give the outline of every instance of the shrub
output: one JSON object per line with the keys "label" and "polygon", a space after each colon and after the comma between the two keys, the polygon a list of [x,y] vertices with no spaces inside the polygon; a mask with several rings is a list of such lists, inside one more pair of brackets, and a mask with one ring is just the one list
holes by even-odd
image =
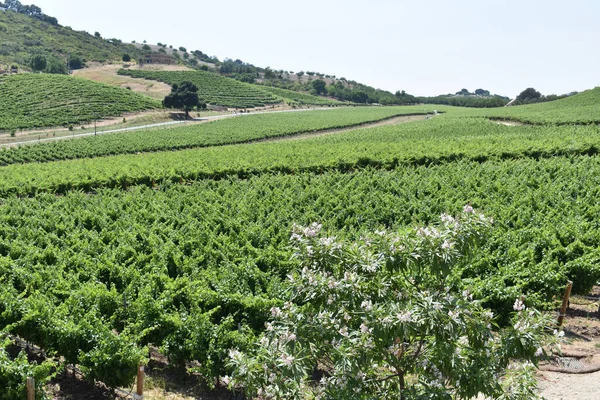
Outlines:
{"label": "shrub", "polygon": [[[494,330],[494,315],[467,291],[455,286],[448,277],[455,263],[463,258],[488,229],[491,221],[468,206],[457,219],[442,214],[440,225],[396,233],[377,232],[352,243],[340,241],[333,237],[320,237],[321,226],[295,227],[291,239],[296,247],[296,256],[301,262],[301,269],[289,276],[289,301],[281,308],[271,308],[272,322],[266,323],[266,333],[257,341],[254,353],[246,354],[232,349],[230,365],[235,368],[232,383],[244,386],[249,397],[268,398],[336,398],[369,399],[374,398],[429,399],[474,398],[480,393],[493,398],[535,399],[534,363],[543,352],[542,346],[548,337],[543,333],[552,318],[526,308],[523,298],[516,299],[511,323],[506,329]],[[522,365],[514,364],[515,360],[524,361]]]}
{"label": "shrub", "polygon": [[122,60],[124,62],[130,62],[131,60],[131,56],[129,54],[125,53],[124,55],[123,53]]}

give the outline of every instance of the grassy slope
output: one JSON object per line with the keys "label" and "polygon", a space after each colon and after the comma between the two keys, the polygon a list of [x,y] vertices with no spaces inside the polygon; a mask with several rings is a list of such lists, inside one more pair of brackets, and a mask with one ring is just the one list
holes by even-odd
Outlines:
{"label": "grassy slope", "polygon": [[300,92],[279,88],[267,86],[260,86],[261,89],[271,93],[284,99],[288,102],[295,102],[300,104],[317,105],[344,104],[337,100],[334,100],[312,95],[307,93]]}
{"label": "grassy slope", "polygon": [[31,54],[36,52],[49,53],[66,58],[66,54],[77,54],[88,61],[120,61],[125,51],[133,56],[142,53],[133,46],[129,45],[114,45],[101,38],[97,38],[87,32],[75,31],[69,28],[60,26],[53,26],[40,20],[10,11],[0,12],[0,64],[18,64],[23,67],[27,66]]}
{"label": "grassy slope", "polygon": [[277,103],[281,101],[270,93],[261,90],[258,86],[237,81],[231,78],[224,77],[212,72],[198,71],[153,71],[121,69],[119,74],[164,82],[171,85],[180,83],[184,81],[190,81],[198,87],[198,95],[204,101],[211,104],[232,107],[238,107],[242,108],[260,106],[267,104]]}
{"label": "grassy slope", "polygon": [[462,110],[467,114],[477,116],[483,116],[501,119],[513,120],[526,123],[541,124],[568,124],[572,123],[583,124],[595,123],[600,122],[600,87],[598,87],[566,98],[550,102],[499,108],[479,110]]}
{"label": "grassy slope", "polygon": [[52,126],[61,126],[90,121],[96,118],[119,116],[126,112],[132,112],[156,108],[160,107],[160,103],[148,97],[133,93],[125,89],[116,88],[87,80],[61,75],[35,74],[20,74],[1,77],[0,82],[2,93],[0,100],[0,130],[6,130]]}

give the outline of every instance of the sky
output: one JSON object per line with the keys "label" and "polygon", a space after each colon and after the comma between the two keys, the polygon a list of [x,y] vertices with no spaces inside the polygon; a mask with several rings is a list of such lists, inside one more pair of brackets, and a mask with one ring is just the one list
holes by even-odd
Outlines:
{"label": "sky", "polygon": [[294,71],[314,71],[346,78],[389,91],[404,90],[410,94],[427,96],[457,92],[463,88],[473,91],[482,88],[498,94],[514,97],[527,87],[534,87],[543,94],[562,94],[600,86],[600,0],[428,0],[369,0],[311,0],[288,2],[269,0],[259,1],[109,0],[97,1],[65,0],[31,0],[47,14],[56,17],[61,25],[92,33],[99,31],[103,37],[154,44],[159,42],[224,58],[239,59],[257,66]]}

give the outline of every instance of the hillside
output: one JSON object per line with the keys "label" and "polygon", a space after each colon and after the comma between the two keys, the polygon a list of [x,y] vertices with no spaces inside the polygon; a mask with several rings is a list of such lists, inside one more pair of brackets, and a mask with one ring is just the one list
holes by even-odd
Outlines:
{"label": "hillside", "polygon": [[171,84],[178,84],[184,81],[190,81],[198,87],[198,94],[202,101],[214,105],[241,108],[263,106],[267,104],[279,103],[281,100],[273,95],[262,90],[256,86],[221,76],[215,73],[203,71],[155,71],[122,69],[117,72],[122,75],[146,79],[154,80]]}
{"label": "hillside", "polygon": [[474,111],[472,115],[491,117],[489,118],[512,120],[525,123],[538,124],[588,124],[600,122],[600,86],[572,96],[557,100],[548,102],[515,106],[500,108]]}
{"label": "hillside", "polygon": [[133,58],[141,53],[136,47],[123,43],[116,39],[103,39],[82,31],[75,31],[70,28],[52,24],[29,16],[10,11],[0,11],[0,68],[15,64],[22,68],[28,68],[29,60],[33,54],[39,53],[56,57],[60,63],[66,65],[66,55],[76,55],[87,61],[120,61],[124,53],[129,53]]}
{"label": "hillside", "polygon": [[289,104],[298,103],[298,104],[315,105],[323,105],[342,104],[340,101],[312,95],[308,93],[289,90],[275,87],[265,86],[260,86],[261,89],[282,98]]}
{"label": "hillside", "polygon": [[123,113],[147,110],[162,107],[159,102],[148,97],[123,89],[113,87],[83,79],[62,75],[40,74],[20,74],[0,77],[0,87],[2,91],[0,98],[0,130],[7,130],[66,125],[87,122],[97,119],[122,115]]}

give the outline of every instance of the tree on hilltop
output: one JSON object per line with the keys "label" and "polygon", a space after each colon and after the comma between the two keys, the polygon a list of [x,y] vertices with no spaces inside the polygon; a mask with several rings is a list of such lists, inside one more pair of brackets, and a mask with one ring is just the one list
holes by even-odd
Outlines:
{"label": "tree on hilltop", "polygon": [[523,101],[532,100],[536,100],[540,98],[542,94],[533,88],[528,88],[523,91],[517,96],[517,100]]}
{"label": "tree on hilltop", "polygon": [[164,98],[163,102],[163,106],[167,108],[182,109],[185,113],[186,119],[189,118],[189,112],[194,108],[199,108],[206,109],[206,104],[200,101],[197,94],[198,88],[190,82],[185,81],[180,84],[181,85],[173,84],[171,93]]}

